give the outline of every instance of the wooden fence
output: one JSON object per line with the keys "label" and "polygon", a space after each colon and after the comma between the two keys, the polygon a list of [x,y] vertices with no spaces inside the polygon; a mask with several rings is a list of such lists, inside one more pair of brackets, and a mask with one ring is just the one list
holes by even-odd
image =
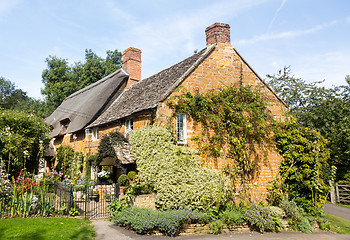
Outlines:
{"label": "wooden fence", "polygon": [[336,183],[333,187],[331,184],[331,192],[330,190],[331,201],[333,204],[338,203],[350,203],[350,185],[343,185]]}

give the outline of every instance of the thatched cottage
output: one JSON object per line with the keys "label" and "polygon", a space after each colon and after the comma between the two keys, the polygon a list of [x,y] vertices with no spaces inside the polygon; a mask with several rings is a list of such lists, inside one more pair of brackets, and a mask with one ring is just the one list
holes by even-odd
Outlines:
{"label": "thatched cottage", "polygon": [[[54,128],[51,134],[55,146],[63,144],[74,146],[75,150],[90,154],[95,153],[100,140],[103,135],[112,131],[117,131],[128,136],[131,130],[140,128],[145,125],[151,125],[156,121],[160,123],[169,121],[173,111],[168,105],[168,100],[175,94],[174,90],[181,86],[192,92],[200,93],[215,90],[224,85],[237,84],[261,86],[268,97],[269,110],[275,118],[282,119],[286,107],[280,99],[244,59],[231,44],[230,37],[230,25],[221,23],[216,23],[206,28],[206,47],[180,62],[152,76],[141,80],[141,50],[134,48],[128,48],[123,53],[123,68],[66,98],[63,102],[46,121]],[[257,180],[258,184],[256,191],[264,194],[269,183],[276,174],[281,156],[272,148],[267,158],[269,163],[261,163],[260,174]],[[201,128],[184,114],[179,114],[173,122],[176,133],[178,143],[192,145],[191,137],[197,135]],[[223,164],[219,163],[214,165],[208,159],[208,164],[218,168]],[[126,165],[131,163],[125,160]]]}

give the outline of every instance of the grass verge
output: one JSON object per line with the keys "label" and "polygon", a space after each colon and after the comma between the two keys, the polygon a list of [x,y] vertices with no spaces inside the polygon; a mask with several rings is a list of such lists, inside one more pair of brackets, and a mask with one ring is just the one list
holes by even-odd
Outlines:
{"label": "grass verge", "polygon": [[330,214],[325,213],[327,214],[325,214],[327,218],[331,224],[331,231],[342,234],[350,234],[350,221]]}
{"label": "grass verge", "polygon": [[96,236],[96,232],[94,231],[90,221],[81,219],[73,218],[62,217],[56,218],[48,218],[39,217],[35,218],[22,218],[4,219],[0,220],[0,239],[4,240],[11,239],[41,240],[51,240],[49,239],[57,240],[76,239],[74,240],[83,239],[92,239]]}

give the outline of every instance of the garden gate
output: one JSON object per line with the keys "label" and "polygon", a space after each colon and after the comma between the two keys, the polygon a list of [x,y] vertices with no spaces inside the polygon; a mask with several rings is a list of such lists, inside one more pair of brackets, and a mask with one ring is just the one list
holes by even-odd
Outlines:
{"label": "garden gate", "polygon": [[87,219],[93,220],[98,219],[105,219],[110,217],[108,206],[112,200],[119,197],[119,184],[114,184],[112,185],[96,185],[94,188],[86,186],[82,189],[77,189],[73,191],[74,204],[71,209],[71,215],[73,215],[79,211],[82,212],[83,216]]}

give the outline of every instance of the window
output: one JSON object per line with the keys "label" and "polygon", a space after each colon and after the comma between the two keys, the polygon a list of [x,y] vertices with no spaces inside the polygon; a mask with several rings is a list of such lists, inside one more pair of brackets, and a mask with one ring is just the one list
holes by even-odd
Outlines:
{"label": "window", "polygon": [[99,139],[99,131],[98,127],[94,127],[92,130],[92,141],[98,141]]}
{"label": "window", "polygon": [[179,143],[183,143],[183,144],[187,143],[186,123],[186,115],[182,113],[177,115],[177,123],[176,127],[177,141]]}
{"label": "window", "polygon": [[125,135],[126,137],[130,134],[132,129],[133,129],[133,119],[129,119],[125,120]]}

